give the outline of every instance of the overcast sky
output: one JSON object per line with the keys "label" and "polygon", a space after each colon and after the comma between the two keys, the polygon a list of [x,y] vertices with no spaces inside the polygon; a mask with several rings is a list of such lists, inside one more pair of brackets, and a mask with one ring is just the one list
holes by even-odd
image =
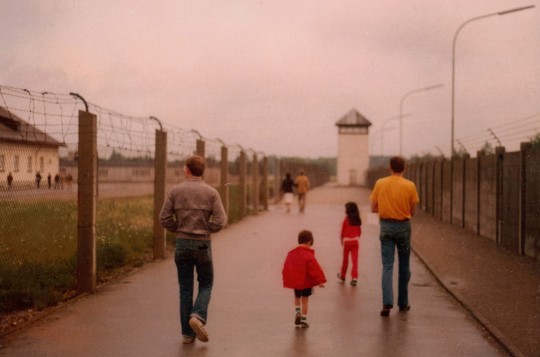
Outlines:
{"label": "overcast sky", "polygon": [[[205,138],[219,138],[228,144],[238,144],[269,155],[318,157],[337,155],[337,120],[354,107],[374,124],[370,129],[370,154],[398,154],[399,145],[398,116],[402,98],[404,114],[403,155],[450,152],[452,53],[452,38],[461,24],[473,17],[528,5],[536,5],[535,9],[473,21],[459,32],[456,49],[455,136],[468,150],[476,152],[491,135],[486,129],[492,129],[509,151],[517,149],[520,140],[540,132],[540,5],[538,0],[380,0],[376,1],[342,0],[211,1],[207,0],[125,1],[96,0],[90,1],[19,0],[0,2],[2,29],[0,33],[0,85],[59,93],[78,92],[90,102],[127,115],[142,117],[151,115],[178,127],[198,130]],[[442,88],[406,95],[412,90],[443,83]]]}

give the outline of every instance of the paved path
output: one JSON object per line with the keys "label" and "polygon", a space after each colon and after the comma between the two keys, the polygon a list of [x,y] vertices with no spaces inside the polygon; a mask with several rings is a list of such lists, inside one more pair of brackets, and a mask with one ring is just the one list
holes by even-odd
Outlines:
{"label": "paved path", "polygon": [[[503,356],[508,355],[436,281],[416,257],[412,258],[412,276],[410,290],[411,311],[407,313],[392,312],[389,318],[381,318],[380,261],[377,219],[370,213],[367,204],[367,190],[339,188],[319,188],[308,195],[308,205],[304,214],[294,212],[287,214],[279,205],[257,216],[251,216],[216,235],[213,245],[215,265],[215,283],[207,328],[211,338],[208,343],[181,344],[178,317],[178,288],[174,263],[171,258],[147,265],[121,280],[103,287],[97,293],[71,303],[2,343],[1,356],[246,356]],[[312,327],[303,330],[293,327],[293,292],[281,286],[281,269],[286,253],[295,246],[298,232],[306,227],[314,232],[316,253],[329,281],[324,289],[317,288],[310,300],[309,320]],[[360,203],[364,222],[360,254],[359,285],[339,284],[335,278],[340,262],[339,227],[344,214],[343,203],[352,199]]]}

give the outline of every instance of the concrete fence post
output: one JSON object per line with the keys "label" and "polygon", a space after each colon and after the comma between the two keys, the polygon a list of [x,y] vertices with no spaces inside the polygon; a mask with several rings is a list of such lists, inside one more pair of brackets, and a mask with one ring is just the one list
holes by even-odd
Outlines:
{"label": "concrete fence post", "polygon": [[481,182],[482,178],[481,173],[482,163],[482,159],[484,156],[484,152],[482,151],[477,151],[477,156],[476,179],[477,177],[476,186],[476,195],[477,193],[476,202],[476,213],[477,218],[476,227],[476,234],[480,236],[481,216],[481,206],[480,202],[481,192],[480,193],[481,187]]}
{"label": "concrete fence post", "polygon": [[78,236],[77,255],[77,280],[79,293],[95,292],[96,288],[96,212],[97,190],[97,119],[96,115],[83,111],[79,111],[79,137],[78,150],[79,154],[78,165],[78,217],[77,232]]}
{"label": "concrete fence post", "polygon": [[280,161],[277,156],[274,159],[274,203],[277,204],[280,202],[280,197],[281,191],[280,193],[281,183],[281,178]]}
{"label": "concrete fence post", "polygon": [[253,196],[253,215],[257,215],[259,211],[259,204],[260,200],[259,195],[260,192],[259,187],[259,170],[258,157],[256,153],[254,153],[252,157],[252,176],[253,184],[252,182],[253,187],[252,192],[253,190],[252,198]]}
{"label": "concrete fence post", "polygon": [[496,242],[501,245],[502,241],[502,224],[503,226],[502,217],[502,212],[503,190],[503,180],[504,182],[503,173],[503,165],[505,152],[505,148],[500,146],[495,148],[496,162]]}
{"label": "concrete fence post", "polygon": [[154,206],[153,229],[153,259],[156,260],[165,258],[166,250],[166,230],[162,227],[159,216],[165,199],[166,183],[167,155],[167,133],[161,130],[156,130],[155,135],[155,156],[154,165],[155,169],[154,186]]}
{"label": "concrete fence post", "polygon": [[262,167],[263,165],[262,172],[262,202],[263,208],[266,212],[268,210],[269,184],[268,186],[269,181],[268,177],[269,173],[268,164],[268,158],[265,156],[262,161]]}
{"label": "concrete fence post", "polygon": [[222,201],[228,217],[230,210],[229,194],[228,171],[228,151],[227,147],[223,145],[221,148],[220,176],[220,192]]}
{"label": "concrete fence post", "polygon": [[519,213],[518,236],[518,249],[520,255],[526,255],[525,245],[526,243],[526,225],[527,193],[527,158],[528,152],[533,145],[529,142],[525,142],[520,144],[520,178]]}
{"label": "concrete fence post", "polygon": [[462,163],[462,173],[461,177],[462,183],[460,200],[461,210],[461,228],[465,228],[466,206],[465,204],[466,200],[466,180],[467,174],[466,170],[467,166],[466,164],[469,159],[470,161],[470,156],[468,153],[463,155],[461,165]]}
{"label": "concrete fence post", "polygon": [[246,155],[243,149],[240,153],[239,160],[240,167],[239,168],[239,186],[240,194],[239,201],[240,199],[239,205],[240,219],[246,215],[247,201],[247,179],[246,181],[247,170]]}
{"label": "concrete fence post", "polygon": [[203,158],[205,158],[205,141],[201,139],[197,139],[196,144],[196,154],[202,157]]}

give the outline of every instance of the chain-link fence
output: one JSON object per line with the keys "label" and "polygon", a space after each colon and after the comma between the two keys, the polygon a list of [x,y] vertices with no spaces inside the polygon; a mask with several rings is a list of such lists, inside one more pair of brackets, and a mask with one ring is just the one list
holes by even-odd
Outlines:
{"label": "chain-link fence", "polygon": [[207,166],[204,179],[219,191],[232,224],[249,214],[257,214],[279,199],[280,166],[287,165],[287,169],[297,173],[302,166],[315,186],[329,179],[322,169],[313,164],[269,157],[252,149],[245,149],[238,144],[226,145],[221,139],[206,139],[197,130],[164,125],[158,118],[129,116],[87,102],[77,94],[40,93],[23,89],[0,86],[0,175],[5,176],[0,184],[0,309],[3,313],[24,308],[44,308],[85,291],[93,291],[96,284],[106,280],[115,272],[141,265],[152,259],[162,258],[165,253],[165,233],[157,219],[166,191],[184,179],[182,167],[185,159],[196,153],[206,158]]}

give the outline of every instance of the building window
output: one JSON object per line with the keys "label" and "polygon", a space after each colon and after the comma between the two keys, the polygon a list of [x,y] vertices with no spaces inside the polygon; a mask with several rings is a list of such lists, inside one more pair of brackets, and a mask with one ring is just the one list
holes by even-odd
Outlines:
{"label": "building window", "polygon": [[104,168],[99,168],[98,171],[98,177],[107,177],[108,175],[108,169]]}
{"label": "building window", "polygon": [[132,174],[133,172],[133,176],[140,177],[150,176],[150,170],[148,169],[133,169]]}
{"label": "building window", "polygon": [[30,173],[33,171],[32,168],[32,157],[30,156],[28,156],[27,165],[27,172]]}
{"label": "building window", "polygon": [[16,155],[14,157],[14,170],[12,171],[16,172],[19,172],[19,157],[20,156]]}
{"label": "building window", "polygon": [[4,172],[5,170],[5,157],[4,155],[0,155],[0,172]]}

